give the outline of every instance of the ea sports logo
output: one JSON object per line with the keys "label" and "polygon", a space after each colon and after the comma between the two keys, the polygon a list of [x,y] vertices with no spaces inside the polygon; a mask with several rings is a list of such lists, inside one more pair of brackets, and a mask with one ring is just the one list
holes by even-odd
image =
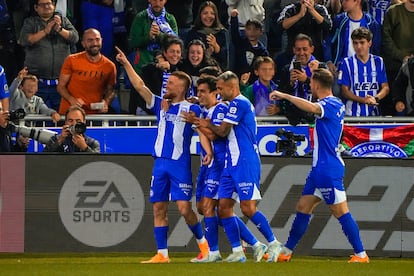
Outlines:
{"label": "ea sports logo", "polygon": [[122,242],[131,236],[136,230],[142,220],[145,206],[144,195],[137,179],[125,168],[116,164],[109,162],[93,162],[85,165],[74,171],[66,180],[61,190],[59,198],[59,213],[62,221],[66,229],[74,238],[83,243],[90,246],[101,247],[106,247],[116,245]]}

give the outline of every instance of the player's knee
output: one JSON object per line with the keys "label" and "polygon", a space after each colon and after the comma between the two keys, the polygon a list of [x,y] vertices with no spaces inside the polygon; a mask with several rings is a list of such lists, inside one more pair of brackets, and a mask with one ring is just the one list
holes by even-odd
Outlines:
{"label": "player's knee", "polygon": [[242,204],[241,203],[240,208],[243,214],[244,215],[250,218],[251,217],[254,215],[257,210],[257,208],[256,207],[249,204]]}

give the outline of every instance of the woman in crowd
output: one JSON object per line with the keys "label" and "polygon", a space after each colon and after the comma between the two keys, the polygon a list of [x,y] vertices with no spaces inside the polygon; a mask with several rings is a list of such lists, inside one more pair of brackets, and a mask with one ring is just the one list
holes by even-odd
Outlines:
{"label": "woman in crowd", "polygon": [[194,25],[192,29],[188,32],[186,44],[187,45],[195,39],[201,40],[206,46],[207,52],[216,60],[220,63],[222,68],[227,68],[228,46],[226,35],[227,31],[219,20],[217,7],[213,2],[209,1],[204,1],[200,6],[198,14],[194,21]]}
{"label": "woman in crowd", "polygon": [[208,66],[215,66],[220,68],[220,64],[213,58],[209,54],[204,43],[198,39],[190,41],[187,47],[187,52],[186,50],[187,55],[183,62],[181,70],[185,72],[191,76],[192,80],[192,89],[188,93],[186,98],[196,95],[196,88],[195,86],[200,75],[200,70]]}

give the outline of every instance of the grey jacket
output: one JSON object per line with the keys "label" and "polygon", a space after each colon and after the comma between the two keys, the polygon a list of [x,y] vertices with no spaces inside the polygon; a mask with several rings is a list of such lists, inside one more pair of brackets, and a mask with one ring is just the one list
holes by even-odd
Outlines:
{"label": "grey jacket", "polygon": [[30,100],[25,96],[24,92],[19,89],[20,80],[17,77],[12,83],[10,87],[10,95],[9,99],[10,103],[10,110],[16,110],[22,107],[27,114],[40,114],[50,116],[57,111],[48,107],[44,102],[42,98],[38,96],[34,95]]}
{"label": "grey jacket", "polygon": [[25,53],[26,53],[24,65],[28,67],[30,73],[35,75],[41,79],[58,79],[62,65],[65,59],[70,53],[71,46],[79,41],[79,35],[75,28],[66,17],[62,16],[62,27],[70,32],[69,40],[66,40],[58,34],[53,32],[34,44],[30,44],[28,40],[29,35],[45,29],[47,23],[38,16],[36,15],[25,19],[21,30],[19,42],[25,49]]}

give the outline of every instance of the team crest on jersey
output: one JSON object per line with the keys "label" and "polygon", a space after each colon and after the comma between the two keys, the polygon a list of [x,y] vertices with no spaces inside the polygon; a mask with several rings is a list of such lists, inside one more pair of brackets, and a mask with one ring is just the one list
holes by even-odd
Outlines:
{"label": "team crest on jersey", "polygon": [[357,145],[350,150],[352,156],[357,157],[376,157],[397,158],[402,158],[407,157],[406,152],[396,145],[391,143],[385,142],[366,142]]}
{"label": "team crest on jersey", "polygon": [[9,85],[5,84],[4,85],[3,91],[8,91],[8,86]]}

